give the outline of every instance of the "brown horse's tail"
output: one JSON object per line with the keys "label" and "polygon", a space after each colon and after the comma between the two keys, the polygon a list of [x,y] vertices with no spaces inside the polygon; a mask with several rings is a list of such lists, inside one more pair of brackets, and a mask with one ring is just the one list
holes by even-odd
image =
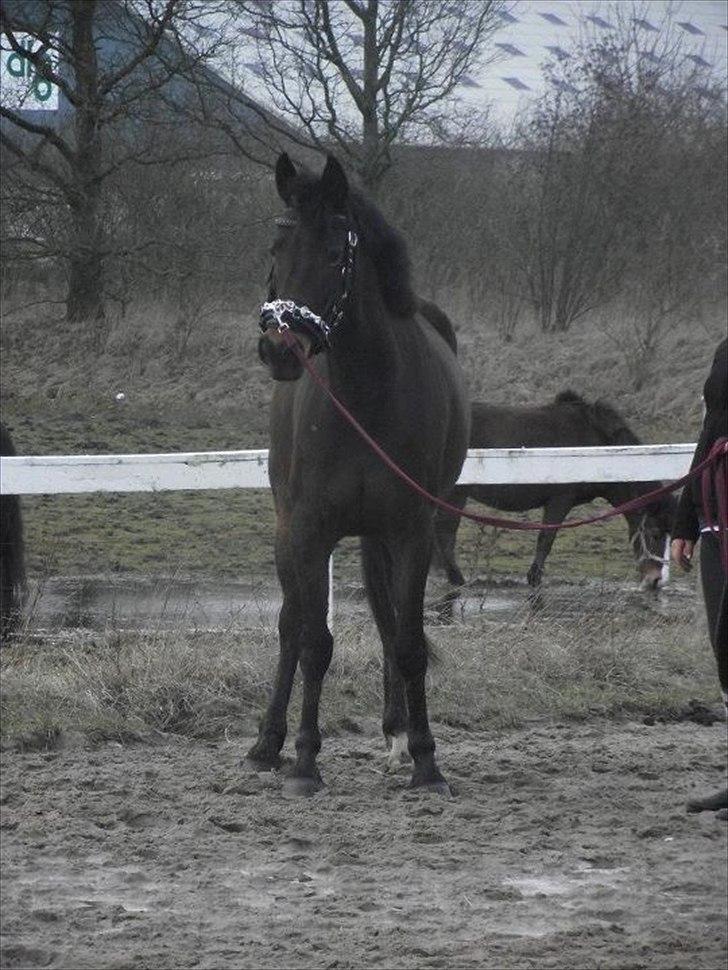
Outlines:
{"label": "brown horse's tail", "polygon": [[[17,495],[1,495],[0,500],[0,644],[7,642],[14,632],[20,619],[26,584],[23,527],[20,501]],[[0,422],[0,455],[10,457],[16,454],[8,429]]]}

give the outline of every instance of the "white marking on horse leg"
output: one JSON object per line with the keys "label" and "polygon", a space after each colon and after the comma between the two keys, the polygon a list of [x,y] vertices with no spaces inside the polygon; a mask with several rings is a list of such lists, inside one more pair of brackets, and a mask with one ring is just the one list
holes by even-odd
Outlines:
{"label": "white marking on horse leg", "polygon": [[387,768],[391,771],[396,771],[404,763],[408,762],[410,758],[407,746],[407,736],[405,732],[388,737],[388,741],[392,740],[387,759]]}
{"label": "white marking on horse leg", "polygon": [[665,541],[665,546],[663,552],[663,560],[659,585],[662,586],[666,585],[669,581],[670,573],[670,552],[671,536],[667,533]]}

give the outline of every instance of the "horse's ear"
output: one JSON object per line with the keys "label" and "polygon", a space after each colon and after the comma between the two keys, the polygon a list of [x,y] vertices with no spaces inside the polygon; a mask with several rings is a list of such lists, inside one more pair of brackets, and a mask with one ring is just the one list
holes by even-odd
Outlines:
{"label": "horse's ear", "polygon": [[345,209],[349,191],[347,176],[337,159],[333,155],[328,155],[326,165],[321,178],[321,190],[324,200],[328,202],[334,210],[341,211]]}
{"label": "horse's ear", "polygon": [[293,181],[297,175],[297,171],[288,154],[284,152],[279,157],[276,164],[275,173],[275,177],[277,190],[281,198],[287,205],[291,203],[292,194],[291,190]]}

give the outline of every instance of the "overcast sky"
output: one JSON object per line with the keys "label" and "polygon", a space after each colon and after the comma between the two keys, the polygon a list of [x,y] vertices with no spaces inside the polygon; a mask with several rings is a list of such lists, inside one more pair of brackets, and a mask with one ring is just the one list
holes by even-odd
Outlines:
{"label": "overcast sky", "polygon": [[[541,66],[551,55],[549,47],[568,48],[585,28],[598,33],[606,28],[599,26],[598,20],[608,21],[610,4],[596,0],[516,0],[511,9],[512,21],[505,18],[505,25],[495,38],[497,44],[511,45],[514,50],[501,50],[503,58],[472,78],[480,87],[464,89],[462,95],[476,103],[492,102],[495,116],[505,122],[514,114],[521,100],[530,98],[542,91],[544,84]],[[641,18],[661,31],[667,16],[671,12],[672,27],[682,38],[685,54],[700,57],[710,65],[701,69],[726,83],[728,32],[728,2],[724,0],[684,0],[670,4],[666,0],[650,0],[639,4]],[[656,32],[644,27],[646,43],[650,43]],[[626,6],[628,0],[619,0]]]}

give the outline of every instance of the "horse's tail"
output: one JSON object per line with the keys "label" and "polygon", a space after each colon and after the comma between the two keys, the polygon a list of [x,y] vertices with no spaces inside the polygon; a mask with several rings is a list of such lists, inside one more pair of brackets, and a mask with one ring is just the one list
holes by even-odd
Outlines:
{"label": "horse's tail", "polygon": [[[5,643],[13,633],[20,618],[26,585],[23,528],[20,500],[17,495],[1,495],[0,500],[0,643]],[[9,433],[6,427],[0,423],[0,455],[8,457],[15,455],[15,450]]]}

